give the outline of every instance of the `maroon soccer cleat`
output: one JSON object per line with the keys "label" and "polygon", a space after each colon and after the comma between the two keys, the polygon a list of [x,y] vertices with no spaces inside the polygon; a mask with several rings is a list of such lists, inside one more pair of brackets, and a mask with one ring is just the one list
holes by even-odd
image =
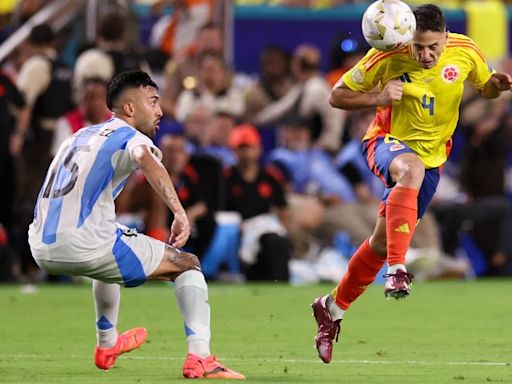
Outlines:
{"label": "maroon soccer cleat", "polygon": [[317,334],[315,338],[316,347],[319,356],[324,363],[329,363],[332,357],[333,343],[335,339],[337,343],[341,326],[340,324],[341,320],[333,320],[329,311],[325,306],[325,305],[322,301],[322,297],[317,297],[311,305],[313,309],[313,314],[318,326]]}
{"label": "maroon soccer cleat", "polygon": [[386,279],[385,288],[384,292],[387,299],[394,298],[397,300],[405,298],[409,295],[412,284],[411,282],[413,277],[413,275],[402,270],[398,269],[394,274],[385,274],[384,276]]}

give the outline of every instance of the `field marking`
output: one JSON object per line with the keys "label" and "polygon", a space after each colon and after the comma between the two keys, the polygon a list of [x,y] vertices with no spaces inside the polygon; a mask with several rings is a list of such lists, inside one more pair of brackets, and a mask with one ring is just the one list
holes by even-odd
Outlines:
{"label": "field marking", "polygon": [[[351,360],[333,360],[330,364],[355,365],[412,365],[435,366],[512,366],[512,362],[485,362],[449,361],[441,362],[414,360],[392,361],[364,360],[349,359]],[[276,363],[283,362],[287,363],[312,364],[323,364],[320,360],[314,359],[277,359],[247,358],[247,359],[222,357],[222,361],[230,361],[239,363],[268,362]],[[17,359],[49,359],[53,358],[58,359],[66,358],[85,359],[90,359],[92,356],[74,355],[38,355],[32,354],[0,355],[0,359],[8,358]],[[133,360],[150,360],[181,361],[185,358],[183,357],[157,356],[121,356],[120,359]]]}

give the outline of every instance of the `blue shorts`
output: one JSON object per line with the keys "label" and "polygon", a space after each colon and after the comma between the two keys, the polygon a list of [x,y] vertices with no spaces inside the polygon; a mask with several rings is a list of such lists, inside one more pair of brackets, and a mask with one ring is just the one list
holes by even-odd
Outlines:
{"label": "blue shorts", "polygon": [[[396,183],[392,179],[389,170],[390,164],[395,157],[404,153],[416,153],[404,143],[386,134],[377,136],[363,142],[363,152],[368,165],[371,171],[382,180],[386,187],[382,199],[385,205],[389,194]],[[426,211],[433,197],[439,182],[440,174],[440,168],[425,169],[425,176],[418,195],[418,220],[422,217]],[[379,209],[379,217],[384,215],[383,209]]]}

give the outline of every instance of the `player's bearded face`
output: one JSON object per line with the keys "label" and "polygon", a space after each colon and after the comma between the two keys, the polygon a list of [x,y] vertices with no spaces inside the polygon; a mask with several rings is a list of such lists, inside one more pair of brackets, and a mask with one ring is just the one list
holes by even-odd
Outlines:
{"label": "player's bearded face", "polygon": [[152,138],[155,136],[159,126],[160,120],[163,114],[159,102],[158,90],[150,87],[140,88],[139,98],[137,101],[137,128],[143,133]]}
{"label": "player's bearded face", "polygon": [[423,31],[416,31],[412,44],[414,55],[420,66],[427,69],[435,66],[444,50],[448,35],[447,32]]}

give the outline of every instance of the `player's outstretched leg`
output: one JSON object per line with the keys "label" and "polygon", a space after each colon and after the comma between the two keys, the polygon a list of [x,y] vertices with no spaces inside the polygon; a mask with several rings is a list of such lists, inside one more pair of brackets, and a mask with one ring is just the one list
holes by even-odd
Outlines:
{"label": "player's outstretched leg", "polygon": [[384,258],[378,255],[370,246],[370,242],[367,239],[358,249],[351,258],[349,262],[347,271],[332,294],[316,298],[312,306],[313,310],[313,314],[316,320],[318,328],[315,342],[319,357],[326,363],[330,363],[332,356],[333,342],[338,340],[339,333],[341,328],[340,320],[344,317],[344,313],[357,298],[365,291],[366,287],[373,282],[378,272],[382,267],[384,263]]}
{"label": "player's outstretched leg", "polygon": [[114,365],[117,359],[121,354],[129,352],[141,346],[145,342],[148,333],[146,329],[140,327],[138,328],[134,328],[127,331],[118,336],[117,340],[114,346],[110,348],[104,348],[96,347],[95,354],[95,363],[98,368],[108,370]]}
{"label": "player's outstretched leg", "polygon": [[218,379],[228,379],[243,380],[246,378],[244,375],[225,367],[218,361],[214,355],[211,355],[205,358],[200,357],[191,353],[189,353],[183,367],[183,376],[186,378],[195,378]]}

